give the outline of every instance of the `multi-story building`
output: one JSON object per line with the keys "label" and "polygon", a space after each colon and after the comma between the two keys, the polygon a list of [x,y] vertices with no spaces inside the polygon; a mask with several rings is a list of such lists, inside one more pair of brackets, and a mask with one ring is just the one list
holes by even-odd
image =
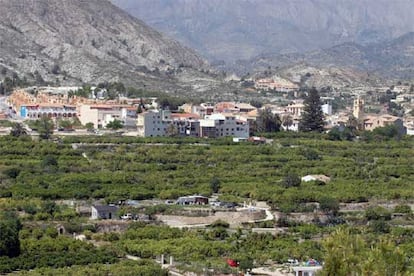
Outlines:
{"label": "multi-story building", "polygon": [[220,102],[215,105],[215,112],[218,113],[247,113],[256,109],[257,108],[247,103],[226,102],[225,102]]}
{"label": "multi-story building", "polygon": [[137,125],[137,131],[139,136],[148,137],[165,136],[170,135],[200,137],[207,137],[211,138],[228,136],[249,138],[249,125],[246,119],[230,114],[215,114],[209,115],[204,119],[199,120],[199,115],[188,113],[177,113],[171,114],[171,111],[161,110],[150,110],[140,114],[138,114]]}
{"label": "multi-story building", "polygon": [[302,113],[303,113],[304,107],[303,101],[298,101],[295,103],[289,104],[286,108],[287,112],[288,112],[294,116],[297,117],[301,117]]}
{"label": "multi-story building", "polygon": [[332,101],[335,100],[331,97],[321,97],[322,107],[321,105],[322,112],[326,115],[332,115]]}
{"label": "multi-story building", "polygon": [[42,117],[46,117],[59,119],[72,118],[77,117],[77,113],[76,106],[56,104],[21,104],[20,107],[19,115],[24,118],[31,119],[37,119]]}
{"label": "multi-story building", "polygon": [[[249,138],[249,125],[246,119],[236,116],[232,114],[213,114],[209,116],[206,116],[205,120],[200,120],[200,129],[201,127],[200,135],[203,137],[221,137],[228,136],[244,138]],[[213,136],[213,131],[215,132]]]}
{"label": "multi-story building", "polygon": [[266,91],[273,90],[281,92],[290,92],[295,91],[299,89],[299,86],[293,83],[283,79],[279,79],[277,82],[275,79],[269,78],[267,79],[260,79],[255,81],[255,87],[257,90],[261,90]]}
{"label": "multi-story building", "polygon": [[168,110],[150,110],[137,115],[137,127],[138,135],[144,137],[149,137],[166,136],[168,127],[172,122],[171,116],[171,112]]}
{"label": "multi-story building", "polygon": [[120,120],[125,126],[127,115],[127,111],[128,105],[110,105],[106,104],[96,105],[90,105],[84,104],[79,106],[79,119],[82,124],[85,125],[88,123],[93,123],[95,128],[104,128],[109,123],[115,120]]}
{"label": "multi-story building", "polygon": [[383,127],[391,125],[395,125],[402,134],[406,134],[406,129],[403,124],[403,121],[398,117],[386,114],[384,115],[366,115],[363,120],[364,128],[366,130],[370,131],[374,129],[379,127]]}
{"label": "multi-story building", "polygon": [[198,114],[188,113],[175,113],[170,115],[171,117],[171,123],[175,126],[177,131],[177,135],[182,136],[186,136],[199,137],[200,135],[200,123],[199,121],[200,117]]}

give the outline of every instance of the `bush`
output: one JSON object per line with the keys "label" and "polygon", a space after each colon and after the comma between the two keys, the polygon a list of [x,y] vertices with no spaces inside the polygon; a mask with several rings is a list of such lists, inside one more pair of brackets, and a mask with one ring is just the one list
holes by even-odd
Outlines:
{"label": "bush", "polygon": [[219,219],[219,220],[214,221],[211,225],[210,223],[210,227],[215,228],[221,227],[224,228],[229,228],[229,223],[228,223],[224,221]]}
{"label": "bush", "polygon": [[3,171],[4,174],[10,178],[14,179],[18,177],[21,171],[21,169],[20,168],[12,167],[10,168],[9,168]]}
{"label": "bush", "polygon": [[301,180],[299,176],[295,174],[288,174],[282,181],[282,186],[286,188],[295,187],[299,187],[301,184]]}
{"label": "bush", "polygon": [[58,231],[53,227],[48,227],[45,231],[45,235],[50,237],[52,238],[56,238],[58,235]]}
{"label": "bush", "polygon": [[386,220],[390,220],[391,218],[391,212],[390,212],[386,209],[380,206],[377,206],[373,207],[369,207],[365,212],[365,216],[367,220],[381,220],[379,219]]}
{"label": "bush", "polygon": [[325,212],[330,212],[336,215],[339,210],[339,201],[336,199],[329,197],[324,197],[319,200],[320,205],[320,209]]}
{"label": "bush", "polygon": [[401,204],[402,205],[398,205],[395,207],[393,212],[396,213],[400,213],[411,214],[412,212],[412,210],[410,206],[409,205],[405,205]]}
{"label": "bush", "polygon": [[390,228],[389,224],[385,221],[381,219],[382,220],[375,220],[370,222],[369,227],[370,228],[372,232],[379,234],[385,234],[390,232]]}

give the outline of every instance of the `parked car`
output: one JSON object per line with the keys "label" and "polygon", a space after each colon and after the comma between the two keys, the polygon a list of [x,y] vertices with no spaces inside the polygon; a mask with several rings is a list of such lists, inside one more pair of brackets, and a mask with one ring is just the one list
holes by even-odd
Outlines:
{"label": "parked car", "polygon": [[128,213],[123,215],[122,214],[121,219],[126,220],[132,220],[133,219],[133,215],[130,213]]}

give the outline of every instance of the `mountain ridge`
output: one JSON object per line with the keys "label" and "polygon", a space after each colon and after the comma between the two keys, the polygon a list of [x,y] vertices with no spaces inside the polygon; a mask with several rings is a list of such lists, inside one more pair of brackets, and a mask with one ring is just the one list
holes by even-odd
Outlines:
{"label": "mountain ridge", "polygon": [[156,90],[160,88],[173,90],[188,89],[187,85],[179,80],[176,75],[179,70],[197,70],[210,68],[207,62],[194,51],[174,40],[149,27],[142,21],[133,17],[114,5],[108,0],[69,1],[61,0],[38,0],[34,1],[18,0],[1,0],[0,19],[0,66],[11,72],[15,72],[28,78],[34,78],[40,75],[45,81],[68,84],[77,83],[97,83],[107,81],[121,81]]}
{"label": "mountain ridge", "polygon": [[353,42],[364,45],[391,40],[414,30],[414,19],[412,15],[414,8],[414,2],[406,1],[370,0],[315,0],[311,1],[299,0],[294,1],[280,0],[174,0],[111,0],[117,5],[123,8],[133,15],[141,18],[150,25],[175,37],[180,41],[197,50],[210,60],[215,62],[222,60],[230,63],[240,59],[249,59],[260,54],[279,53],[277,54],[302,53],[327,48],[347,42]]}
{"label": "mountain ridge", "polygon": [[312,67],[316,67],[324,69],[335,68],[342,70],[354,71],[363,74],[375,75],[379,78],[399,79],[414,80],[414,33],[410,32],[400,37],[386,42],[366,45],[361,45],[354,42],[348,42],[325,49],[313,51],[306,53],[278,55],[280,54],[263,54],[248,60],[242,60],[238,61],[233,64],[227,64],[228,68],[233,68],[240,74],[245,74],[249,72],[265,71],[269,68],[283,68],[294,67],[298,64],[305,64]]}

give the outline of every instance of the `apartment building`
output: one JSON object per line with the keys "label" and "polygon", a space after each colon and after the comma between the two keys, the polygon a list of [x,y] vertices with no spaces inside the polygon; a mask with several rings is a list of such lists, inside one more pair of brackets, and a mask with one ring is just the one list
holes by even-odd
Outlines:
{"label": "apartment building", "polygon": [[138,136],[149,137],[166,136],[168,126],[172,123],[171,112],[168,110],[150,110],[137,115],[137,128]]}
{"label": "apartment building", "polygon": [[204,119],[200,121],[200,126],[201,130],[200,133],[201,137],[222,137],[229,136],[243,138],[249,138],[249,125],[246,119],[242,117],[231,114],[222,113],[222,114],[217,113],[208,116]]}

